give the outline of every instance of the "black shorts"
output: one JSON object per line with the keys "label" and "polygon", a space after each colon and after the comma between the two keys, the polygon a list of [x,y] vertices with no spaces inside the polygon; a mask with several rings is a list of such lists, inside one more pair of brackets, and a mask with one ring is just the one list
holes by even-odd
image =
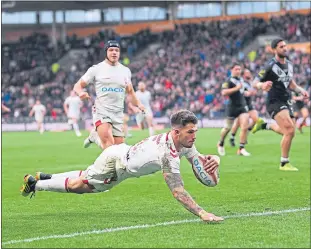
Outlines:
{"label": "black shorts", "polygon": [[246,101],[246,102],[248,109],[248,111],[254,110],[254,108],[253,108],[251,100],[250,100]]}
{"label": "black shorts", "polygon": [[238,117],[243,113],[247,113],[249,111],[247,106],[243,107],[238,107],[228,106],[227,109],[227,118],[230,119],[234,119]]}
{"label": "black shorts", "polygon": [[305,108],[304,102],[300,101],[296,101],[294,107],[295,111],[299,112],[297,111],[300,111],[304,106]]}
{"label": "black shorts", "polygon": [[293,115],[294,110],[293,109],[293,105],[291,101],[289,99],[288,101],[274,100],[267,104],[267,110],[270,116],[274,119],[275,115],[281,111],[285,109],[287,109],[289,112],[291,118],[294,118],[294,113]]}
{"label": "black shorts", "polygon": [[251,103],[247,105],[248,109],[248,111],[250,111],[254,110],[254,109]]}

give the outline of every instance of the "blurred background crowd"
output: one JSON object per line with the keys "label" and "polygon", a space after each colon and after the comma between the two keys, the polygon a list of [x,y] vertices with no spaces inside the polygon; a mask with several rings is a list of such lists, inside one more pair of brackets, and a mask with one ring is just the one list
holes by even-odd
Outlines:
{"label": "blurred background crowd", "polygon": [[[122,54],[120,61],[131,69],[133,86],[136,88],[139,81],[144,81],[153,98],[152,105],[155,117],[167,116],[177,109],[186,108],[194,112],[200,117],[206,117],[211,119],[223,117],[228,99],[221,96],[220,89],[222,84],[230,74],[230,65],[234,62],[240,62],[243,67],[250,69],[254,77],[273,55],[267,52],[265,47],[259,47],[245,53],[244,48],[257,36],[261,34],[277,34],[290,42],[303,42],[308,41],[310,34],[310,17],[298,14],[287,14],[282,16],[272,17],[268,21],[258,18],[248,18],[242,17],[236,20],[216,21],[176,25],[173,30],[157,33],[153,33],[148,30],[143,30],[131,36],[121,37],[112,30],[106,29],[85,38],[80,38],[75,35],[68,37],[65,45],[58,40],[56,48],[46,34],[35,33],[30,36],[20,38],[18,43],[2,44],[2,72],[1,76],[2,86],[2,103],[11,108],[12,112],[4,114],[4,118],[13,117],[17,118],[27,116],[36,99],[40,99],[47,109],[47,115],[52,119],[57,119],[65,116],[63,109],[63,103],[73,86],[91,65],[101,62],[104,58],[104,47],[106,40],[115,39],[120,42]],[[288,57],[294,64],[295,81],[304,87],[309,89],[311,81],[310,56],[299,51],[290,50]],[[87,51],[84,57],[63,69],[57,62],[71,49],[83,49]],[[253,104],[255,108],[262,116],[266,116],[265,101],[265,95],[259,93],[253,99]],[[91,117],[91,102],[85,102],[81,113],[84,119]],[[89,86],[88,92],[95,98],[94,86]],[[148,50],[148,45],[157,43],[156,49]]]}

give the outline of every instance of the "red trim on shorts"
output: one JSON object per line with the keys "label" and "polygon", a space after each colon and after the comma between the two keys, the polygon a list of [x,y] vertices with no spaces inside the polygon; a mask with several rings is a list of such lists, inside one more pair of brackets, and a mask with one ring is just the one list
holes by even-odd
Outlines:
{"label": "red trim on shorts", "polygon": [[85,179],[81,181],[85,184],[89,184],[88,180],[86,179]]}
{"label": "red trim on shorts", "polygon": [[96,128],[102,124],[101,120],[99,120],[95,122],[95,126]]}
{"label": "red trim on shorts", "polygon": [[66,178],[65,181],[65,189],[68,193],[69,192],[68,188],[68,184],[69,178]]}
{"label": "red trim on shorts", "polygon": [[79,174],[79,178],[81,176],[83,171],[81,170]]}

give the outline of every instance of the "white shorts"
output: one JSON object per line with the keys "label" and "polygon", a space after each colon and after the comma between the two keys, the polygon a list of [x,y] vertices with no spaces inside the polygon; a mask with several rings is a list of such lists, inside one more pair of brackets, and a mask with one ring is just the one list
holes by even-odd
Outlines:
{"label": "white shorts", "polygon": [[124,113],[122,112],[116,112],[116,113],[105,111],[107,110],[100,110],[94,106],[93,107],[93,123],[96,128],[103,123],[110,123],[112,126],[112,135],[118,137],[124,137],[123,124]]}
{"label": "white shorts", "polygon": [[44,118],[42,117],[35,117],[35,121],[38,122],[43,123]]}
{"label": "white shorts", "polygon": [[109,190],[120,183],[126,179],[132,177],[136,177],[129,173],[123,163],[127,153],[130,146],[123,143],[118,145],[113,145],[104,150],[96,160],[93,165],[89,166],[86,171],[86,175],[84,177],[83,182],[90,185],[94,188],[93,192],[104,192]]}
{"label": "white shorts", "polygon": [[72,113],[74,112],[70,113],[70,111],[67,116],[69,120],[70,119],[74,119],[78,120],[80,118],[80,114],[78,113]]}

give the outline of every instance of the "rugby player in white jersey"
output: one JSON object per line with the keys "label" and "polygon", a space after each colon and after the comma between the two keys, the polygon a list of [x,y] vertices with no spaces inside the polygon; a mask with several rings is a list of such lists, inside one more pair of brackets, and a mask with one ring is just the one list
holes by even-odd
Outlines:
{"label": "rugby player in white jersey", "polygon": [[45,113],[46,115],[46,110],[45,106],[41,104],[40,100],[36,100],[36,102],[34,106],[32,108],[29,114],[29,117],[32,117],[34,113],[35,117],[35,119],[38,126],[38,131],[39,129],[40,134],[43,134],[44,130],[43,124]]}
{"label": "rugby player in white jersey", "polygon": [[89,94],[83,89],[89,84],[95,84],[96,94],[95,104],[93,110],[93,121],[96,132],[92,131],[89,137],[85,140],[84,147],[87,147],[94,142],[103,149],[105,149],[113,144],[119,144],[124,142],[123,122],[125,93],[131,95],[132,104],[136,106],[140,111],[144,111],[144,107],[137,98],[131,82],[131,72],[129,68],[119,63],[120,51],[120,46],[117,41],[111,40],[113,41],[108,41],[105,47],[106,57],[104,61],[89,68],[87,71],[75,85],[74,90],[80,98],[81,100],[90,99]]}
{"label": "rugby player in white jersey", "polygon": [[136,95],[137,97],[144,106],[145,108],[145,113],[139,112],[136,115],[136,121],[140,129],[143,129],[144,127],[144,121],[146,121],[148,126],[149,132],[149,136],[153,136],[154,135],[153,122],[153,113],[151,107],[151,94],[150,92],[146,90],[146,86],[144,82],[140,81],[138,85],[138,91],[136,91]]}
{"label": "rugby player in white jersey", "polygon": [[[207,212],[195,202],[189,193],[185,190],[180,171],[180,157],[185,156],[191,164],[197,157],[201,155],[197,150],[194,144],[196,139],[197,125],[198,120],[194,114],[187,110],[181,110],[171,116],[171,129],[169,132],[149,137],[134,145],[130,146],[125,144],[113,145],[103,151],[93,164],[84,171],[75,171],[57,174],[45,174],[37,171],[36,177],[27,174],[24,178],[24,183],[21,190],[23,196],[33,195],[36,191],[45,191],[82,194],[85,193],[95,193],[107,191],[128,178],[139,177],[161,171],[166,182],[175,199],[179,201],[187,210],[196,215],[205,221],[221,221],[224,219]],[[203,166],[207,172],[215,172],[219,165],[220,160],[218,156],[205,156],[206,162]]]}
{"label": "rugby player in white jersey", "polygon": [[76,136],[80,137],[81,135],[78,124],[78,121],[80,117],[80,110],[83,104],[79,97],[76,95],[74,91],[71,91],[69,97],[67,97],[63,105],[64,110],[68,118],[68,124],[72,126],[75,132]]}

